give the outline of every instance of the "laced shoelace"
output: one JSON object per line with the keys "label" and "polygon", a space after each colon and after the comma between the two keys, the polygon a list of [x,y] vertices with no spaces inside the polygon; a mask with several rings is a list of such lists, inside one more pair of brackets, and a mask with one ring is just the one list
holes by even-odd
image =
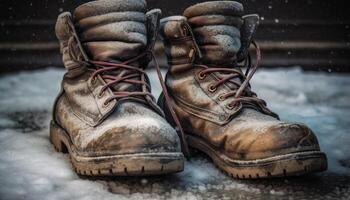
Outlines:
{"label": "laced shoelace", "polygon": [[[102,96],[105,91],[109,88],[113,91],[113,95],[108,98],[104,103],[106,105],[114,99],[126,97],[135,97],[141,100],[147,100],[143,97],[148,96],[154,100],[153,95],[149,92],[151,87],[146,81],[144,77],[145,77],[145,72],[140,68],[129,64],[139,59],[146,54],[142,54],[134,58],[121,63],[114,63],[102,61],[89,61],[94,65],[100,67],[93,70],[92,76],[92,80],[96,80],[98,74],[106,83],[101,89],[99,96]],[[120,83],[124,83],[140,85],[141,87],[147,89],[143,91],[122,91],[116,90],[112,87]],[[120,72],[115,74],[110,74],[114,72]],[[134,79],[138,77],[140,79]]]}
{"label": "laced shoelace", "polygon": [[[205,65],[195,65],[204,68],[199,74],[199,79],[204,79],[207,74],[218,72],[228,76],[222,77],[218,76],[219,80],[209,86],[209,91],[214,92],[219,86],[224,84],[224,83],[228,82],[235,85],[239,89],[234,89],[226,93],[220,95],[218,99],[223,100],[233,96],[233,100],[226,106],[230,109],[233,109],[238,103],[242,103],[254,107],[259,107],[265,112],[278,118],[278,116],[267,108],[264,100],[258,98],[256,94],[251,90],[249,82],[252,78],[256,71],[259,66],[261,59],[261,52],[259,47],[256,42],[252,42],[255,48],[256,57],[256,61],[254,65],[251,64],[251,58],[249,54],[244,63],[243,67],[248,67],[244,75],[240,70],[232,68],[226,68],[214,66],[209,67]],[[237,78],[244,80],[243,83],[233,80]]]}
{"label": "laced shoelace", "polygon": [[[99,68],[91,70],[95,70],[92,74],[93,81],[99,74],[102,79],[104,79],[106,83],[101,89],[100,94],[101,96],[107,88],[111,88],[113,92],[113,96],[109,97],[104,104],[107,105],[114,99],[117,99],[125,97],[136,97],[142,100],[143,99],[147,104],[146,96],[148,96],[154,101],[156,100],[151,93],[151,87],[144,78],[146,75],[145,71],[141,68],[132,66],[131,63],[135,62],[141,58],[150,54],[155,63],[155,65],[159,81],[162,88],[165,99],[166,105],[177,127],[176,129],[180,138],[181,142],[182,150],[185,156],[189,159],[190,154],[188,146],[183,129],[177,116],[171,104],[170,98],[162,76],[160,67],[153,53],[154,52],[144,52],[144,53],[134,58],[121,63],[114,63],[102,61],[90,61],[90,63],[96,66],[99,66]],[[144,88],[143,91],[119,91],[112,88],[116,85],[122,83],[137,84]],[[119,73],[112,75],[109,73],[119,71]],[[135,78],[139,77],[139,80],[135,79]],[[129,73],[125,73],[126,70]]]}

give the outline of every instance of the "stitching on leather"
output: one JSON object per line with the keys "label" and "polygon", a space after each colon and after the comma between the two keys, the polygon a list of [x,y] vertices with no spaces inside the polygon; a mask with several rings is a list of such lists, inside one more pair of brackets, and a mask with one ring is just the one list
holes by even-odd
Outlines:
{"label": "stitching on leather", "polygon": [[[96,122],[94,122],[93,126],[95,126],[101,123],[101,121],[109,115],[110,112],[114,110],[117,104],[117,101],[116,103],[114,99],[113,102],[110,103],[114,103],[114,105],[110,107],[110,109],[105,112],[105,114],[102,112],[96,99],[97,99],[93,92],[89,86],[88,82],[87,81],[87,85],[90,92],[90,94],[93,98],[96,105],[98,109],[100,116],[96,117],[98,118]],[[108,90],[107,93],[108,94],[109,94]]]}
{"label": "stitching on leather", "polygon": [[[69,98],[69,95],[66,95],[67,101],[72,110],[73,114],[78,118],[84,122],[90,125],[91,126],[96,126],[103,117],[103,115],[100,110],[100,108],[99,108],[94,95],[93,94],[88,84],[88,82],[86,82],[87,86],[88,89],[90,94],[89,95],[93,98],[96,105],[98,109],[99,113],[100,116],[97,116],[97,121],[91,117],[88,116],[88,120],[84,118],[82,112],[79,111],[72,106],[72,99]],[[85,116],[86,118],[86,115],[84,115]]]}
{"label": "stitching on leather", "polygon": [[[198,118],[210,120],[211,121],[218,124],[223,124],[219,119],[219,118],[221,114],[216,113],[212,112],[212,111],[197,107],[193,105],[189,104],[184,100],[178,97],[174,97],[175,101],[180,104],[182,105],[181,108],[182,110],[198,117]],[[207,114],[207,113],[211,113],[211,114],[216,116],[215,118]],[[198,111],[199,110],[201,111]]]}

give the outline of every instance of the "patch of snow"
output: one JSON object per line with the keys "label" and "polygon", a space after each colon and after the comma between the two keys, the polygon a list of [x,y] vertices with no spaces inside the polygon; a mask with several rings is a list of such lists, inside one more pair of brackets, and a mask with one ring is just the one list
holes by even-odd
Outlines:
{"label": "patch of snow", "polygon": [[20,72],[15,75],[9,75],[0,77],[0,112],[32,111],[35,110],[50,110],[56,96],[59,90],[60,82],[62,79],[64,72],[63,70],[55,69],[51,69],[47,70],[30,72]]}
{"label": "patch of snow", "polygon": [[[308,178],[298,179],[250,181],[241,181],[233,179],[220,172],[208,159],[200,154],[185,163],[185,170],[177,174],[159,177],[129,178],[116,178],[88,179],[77,175],[72,171],[68,155],[55,152],[48,139],[48,126],[51,116],[51,107],[59,89],[60,81],[64,72],[60,69],[48,69],[0,76],[0,199],[174,199],[207,199],[260,198],[303,197],[303,195],[312,195],[319,198],[323,195],[328,198],[350,195],[349,179],[350,169],[341,166],[338,160],[350,160],[348,153],[350,141],[350,135],[348,126],[350,122],[350,92],[348,86],[350,82],[349,75],[344,75],[324,73],[304,72],[297,68],[288,69],[260,70],[253,79],[252,86],[259,96],[267,101],[270,108],[278,113],[283,120],[303,122],[311,127],[315,132],[319,140],[322,150],[327,153],[329,161],[329,171]],[[151,71],[150,76],[154,93],[157,98],[160,93],[160,86],[155,72]],[[35,128],[26,129],[28,125]]]}
{"label": "patch of snow", "polygon": [[294,68],[287,70],[283,69],[267,70],[261,70],[253,79],[252,84],[253,90],[257,92],[258,96],[267,101],[269,107],[274,111],[280,115],[283,120],[299,122],[305,123],[314,131],[318,138],[320,143],[321,149],[327,153],[329,164],[329,170],[335,172],[349,172],[349,170],[344,168],[339,165],[339,160],[349,160],[350,156],[346,154],[350,141],[350,135],[348,126],[350,123],[350,90],[347,86],[350,82],[349,75],[345,75],[324,73],[304,72],[299,68]]}

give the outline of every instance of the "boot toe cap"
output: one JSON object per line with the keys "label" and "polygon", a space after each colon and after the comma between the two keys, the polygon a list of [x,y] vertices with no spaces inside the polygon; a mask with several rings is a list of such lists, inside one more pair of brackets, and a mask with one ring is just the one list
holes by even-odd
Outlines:
{"label": "boot toe cap", "polygon": [[267,126],[261,129],[253,129],[246,130],[246,133],[241,136],[242,138],[237,140],[237,138],[233,137],[229,139],[226,144],[226,148],[230,155],[236,158],[245,159],[258,159],[282,155],[299,152],[308,151],[318,151],[320,150],[318,142],[316,137],[312,130],[306,126],[302,124],[294,123],[284,123],[281,122]]}
{"label": "boot toe cap", "polygon": [[165,119],[148,108],[136,103],[122,103],[114,113],[110,116],[101,124],[97,127],[92,129],[86,136],[81,139],[80,143],[84,151],[91,152],[99,152],[97,153],[106,155],[115,154],[155,153],[176,152],[181,152],[181,145],[177,133]]}

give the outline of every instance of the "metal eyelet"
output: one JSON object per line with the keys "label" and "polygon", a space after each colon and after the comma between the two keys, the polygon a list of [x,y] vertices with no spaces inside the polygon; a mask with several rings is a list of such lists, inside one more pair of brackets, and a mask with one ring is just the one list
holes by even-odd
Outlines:
{"label": "metal eyelet", "polygon": [[226,94],[222,94],[217,98],[221,101],[227,100],[226,99],[226,97],[224,95]]}
{"label": "metal eyelet", "polygon": [[213,92],[212,93],[216,91],[218,89],[212,85],[214,84],[211,84],[211,86],[210,84],[208,88],[209,92]]}
{"label": "metal eyelet", "polygon": [[100,93],[99,91],[98,98],[102,98],[104,96],[105,92],[106,91],[101,91]]}
{"label": "metal eyelet", "polygon": [[201,80],[205,79],[206,78],[206,74],[205,74],[201,72],[198,74],[198,78]]}
{"label": "metal eyelet", "polygon": [[105,108],[109,106],[110,102],[111,101],[106,101],[108,102],[104,102],[102,106],[103,107]]}
{"label": "metal eyelet", "polygon": [[97,77],[92,77],[91,80],[91,84],[94,85],[97,83]]}
{"label": "metal eyelet", "polygon": [[228,103],[226,107],[231,110],[234,109],[234,105],[229,104]]}

